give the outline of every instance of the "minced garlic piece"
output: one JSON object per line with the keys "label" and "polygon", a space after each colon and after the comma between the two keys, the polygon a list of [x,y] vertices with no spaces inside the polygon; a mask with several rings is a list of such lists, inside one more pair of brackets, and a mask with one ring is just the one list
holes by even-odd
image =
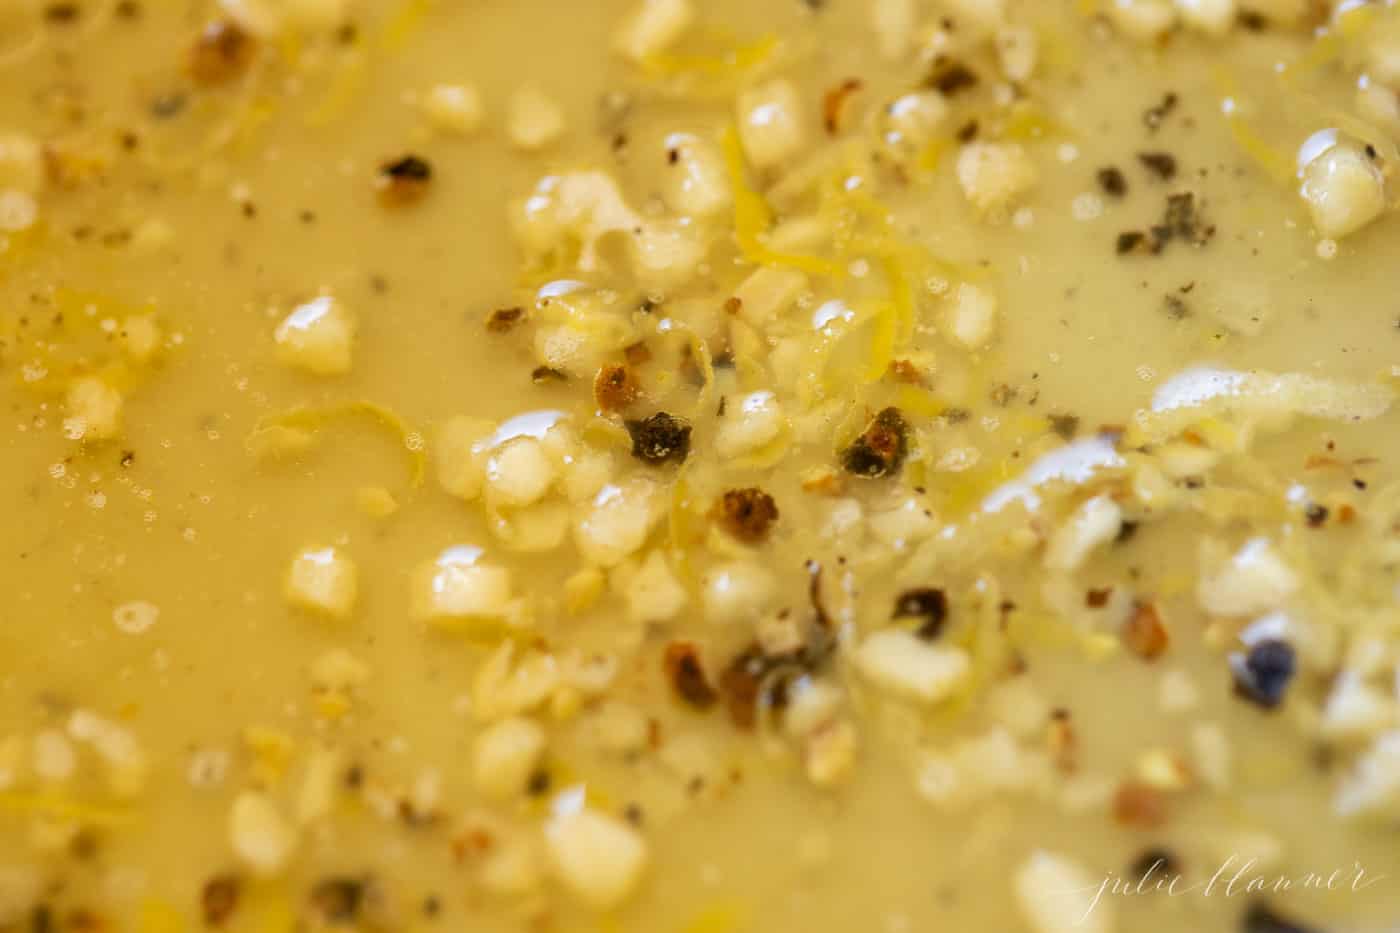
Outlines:
{"label": "minced garlic piece", "polygon": [[647,862],[647,848],[644,839],[625,822],[590,809],[580,809],[558,815],[551,819],[545,829],[547,848],[559,880],[574,894],[595,908],[610,908],[622,903],[637,886]]}
{"label": "minced garlic piece", "polygon": [[344,649],[333,649],[318,656],[312,664],[310,673],[313,684],[319,689],[329,691],[342,691],[361,686],[368,681],[371,671],[369,666]]}
{"label": "minced garlic piece", "polygon": [[507,125],[508,138],[516,147],[526,150],[540,150],[559,140],[567,130],[564,112],[556,100],[537,87],[527,84],[519,89],[510,97]]}
{"label": "minced garlic piece", "polygon": [[911,39],[917,25],[918,9],[915,0],[874,0],[869,4],[872,25],[881,54],[888,59],[898,59],[904,57],[911,47]]}
{"label": "minced garlic piece", "polygon": [[287,573],[284,590],[286,598],[295,607],[336,619],[347,619],[353,610],[358,590],[356,565],[352,559],[340,549],[333,547],[305,549],[295,556]]}
{"label": "minced garlic piece", "polygon": [[219,0],[219,5],[233,20],[253,34],[268,38],[279,36],[291,31],[322,31],[331,29],[345,22],[348,11],[348,0]]}
{"label": "minced garlic piece", "polygon": [[1377,164],[1358,148],[1347,143],[1338,143],[1311,160],[1304,168],[1301,195],[1308,207],[1317,230],[1322,236],[1337,239],[1354,233],[1378,218],[1386,209],[1385,181]]}
{"label": "minced garlic piece", "polygon": [[495,429],[492,423],[484,419],[467,416],[455,416],[445,421],[439,430],[434,450],[439,482],[445,491],[466,500],[474,499],[481,493],[486,471],[485,445]]}
{"label": "minced garlic piece", "polygon": [[641,0],[640,5],[619,25],[613,44],[618,53],[633,62],[640,63],[674,45],[685,33],[696,19],[696,9],[693,0]]}
{"label": "minced garlic piece", "polygon": [[826,722],[812,731],[805,741],[803,753],[805,770],[809,780],[818,787],[831,787],[840,784],[849,777],[855,765],[857,746],[857,732],[851,721],[843,717]]}
{"label": "minced garlic piece", "polygon": [[1334,799],[1333,808],[1341,816],[1351,816],[1364,813],[1400,814],[1400,730],[1393,730],[1378,737],[1357,760],[1351,772],[1343,781]]}
{"label": "minced garlic piece", "polygon": [[481,548],[459,546],[445,550],[435,559],[419,567],[412,577],[412,610],[415,618],[443,628],[456,629],[483,623],[517,624],[522,621],[521,604],[514,597],[510,569],[483,563]]}
{"label": "minced garlic piece", "polygon": [[1110,0],[1107,12],[1112,23],[1124,34],[1133,39],[1146,42],[1156,40],[1170,30],[1177,22],[1177,11],[1170,0]]}
{"label": "minced garlic piece", "polygon": [[1088,500],[1080,506],[1050,539],[1045,555],[1045,567],[1058,571],[1071,571],[1077,569],[1094,549],[1116,538],[1122,526],[1123,511],[1109,495],[1101,495]]}
{"label": "minced garlic piece", "polygon": [[27,135],[16,133],[0,133],[0,191],[17,191],[31,196],[39,193],[44,181],[44,169],[42,149],[37,140]]}
{"label": "minced garlic piece", "polygon": [[860,672],[873,683],[895,694],[929,705],[935,704],[953,694],[965,681],[970,672],[970,663],[967,653],[956,647],[932,644],[903,629],[887,629],[871,635],[862,642],[856,652],[855,661]]}
{"label": "minced garlic piece", "polygon": [[77,756],[72,744],[61,731],[49,729],[36,734],[33,741],[33,773],[43,781],[56,782],[66,781],[73,776],[77,767]]}
{"label": "minced garlic piece", "polygon": [[113,621],[117,628],[126,634],[141,635],[157,622],[160,612],[158,606],[146,601],[136,600],[117,606],[113,612]]}
{"label": "minced garlic piece", "polygon": [[505,641],[478,670],[472,686],[472,712],[477,720],[486,722],[534,711],[551,698],[563,681],[559,662],[553,655],[543,651],[529,650],[517,653],[514,642]]}
{"label": "minced garlic piece", "polygon": [[1017,902],[1025,919],[1034,933],[1111,933],[1116,926],[1113,904],[1095,897],[1095,892],[1100,890],[1103,878],[1066,857],[1039,849],[1033,853],[1017,873],[1014,882]]}
{"label": "minced garlic piece", "polygon": [[1228,33],[1235,24],[1238,14],[1236,0],[1174,0],[1183,21],[1187,26],[1212,36],[1219,37]]}
{"label": "minced garlic piece", "polygon": [[722,458],[730,459],[756,451],[777,440],[788,426],[781,405],[774,394],[768,391],[759,391],[744,396],[729,406],[714,439],[715,452]]}
{"label": "minced garlic piece", "polygon": [[234,853],[242,863],[257,875],[269,877],[279,874],[287,864],[295,847],[296,833],[266,794],[254,791],[244,791],[235,798],[230,815],[229,828],[231,845]]}
{"label": "minced garlic piece", "polygon": [[775,167],[797,155],[807,141],[806,122],[801,118],[804,111],[796,85],[786,79],[778,79],[748,90],[739,95],[737,106],[739,122],[739,133],[745,154],[752,163],[761,170]]}
{"label": "minced garlic piece", "polygon": [[0,232],[18,232],[30,229],[36,224],[39,218],[39,209],[37,199],[32,195],[24,191],[0,189]]}
{"label": "minced garlic piece", "polygon": [[343,375],[352,368],[356,325],[354,318],[342,301],[324,294],[296,308],[278,326],[274,335],[278,357],[282,362],[317,375]]}
{"label": "minced garlic piece", "polygon": [[544,497],[556,479],[555,463],[548,455],[540,441],[532,437],[526,436],[510,440],[492,452],[487,460],[485,471],[487,502],[504,506],[520,507],[532,504]]}
{"label": "minced garlic piece", "polygon": [[1027,82],[1034,73],[1038,60],[1038,42],[1034,30],[1026,26],[1007,26],[998,30],[995,36],[995,44],[1002,73],[1009,81]]}
{"label": "minced garlic piece", "polygon": [[369,517],[379,519],[386,519],[398,511],[399,504],[392,493],[387,489],[381,486],[363,486],[356,490],[354,498],[355,503],[360,512]]}
{"label": "minced garlic piece", "polygon": [[119,332],[124,351],[137,363],[146,363],[153,359],[161,347],[164,335],[160,326],[154,315],[150,314],[130,316],[123,320]]}
{"label": "minced garlic piece", "polygon": [[968,283],[961,283],[944,315],[944,328],[947,335],[952,341],[969,350],[980,349],[990,342],[995,330],[998,307],[996,296],[986,288]]}
{"label": "minced garlic piece", "polygon": [[730,625],[747,620],[756,620],[775,596],[778,588],[774,575],[765,567],[751,561],[736,561],[718,565],[707,571],[702,578],[704,615],[708,622],[719,624]]}
{"label": "minced garlic piece", "polygon": [[672,571],[663,550],[658,549],[650,552],[626,582],[624,589],[629,620],[635,623],[664,622],[674,619],[688,603],[687,591]]}
{"label": "minced garlic piece", "polygon": [[485,121],[485,110],[480,91],[473,83],[436,84],[424,94],[421,107],[431,126],[440,132],[458,135],[468,135],[477,131]]}
{"label": "minced garlic piece", "polygon": [[494,799],[502,800],[521,792],[538,765],[545,748],[546,736],[542,727],[532,720],[515,715],[488,726],[476,738],[473,751],[473,760],[475,785],[481,792]]}
{"label": "minced garlic piece", "polygon": [[65,432],[73,439],[94,441],[109,440],[117,436],[121,431],[124,400],[120,392],[97,377],[85,377],[75,380],[69,387],[65,402],[69,417],[65,423]]}
{"label": "minced garlic piece", "polygon": [[963,147],[957,160],[956,173],[960,185],[969,202],[979,211],[986,214],[1006,211],[1034,187],[1037,180],[1036,168],[1025,149],[1015,143],[973,143]]}
{"label": "minced garlic piece", "polygon": [[318,744],[311,750],[297,800],[296,817],[298,825],[306,826],[324,819],[332,813],[337,793],[342,784],[345,767],[345,755],[338,750]]}
{"label": "minced garlic piece", "polygon": [[590,563],[602,567],[615,566],[642,547],[651,529],[659,518],[656,484],[649,480],[637,478],[621,484],[604,486],[580,512],[574,523],[574,541],[583,557]]}
{"label": "minced garlic piece", "polygon": [[1218,568],[1204,571],[1197,585],[1197,597],[1202,607],[1215,615],[1234,616],[1256,615],[1279,607],[1300,586],[1297,577],[1266,538],[1253,538]]}
{"label": "minced garlic piece", "polygon": [[723,157],[713,144],[693,134],[687,133],[671,133],[664,141],[667,165],[663,177],[663,197],[668,207],[679,214],[700,217],[712,216],[728,208],[732,200]]}

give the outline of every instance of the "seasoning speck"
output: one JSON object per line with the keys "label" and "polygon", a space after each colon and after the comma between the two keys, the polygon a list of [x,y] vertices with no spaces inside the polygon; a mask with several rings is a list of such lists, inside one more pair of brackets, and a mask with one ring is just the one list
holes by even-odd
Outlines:
{"label": "seasoning speck", "polygon": [[1293,646],[1284,640],[1268,639],[1254,644],[1247,653],[1232,653],[1230,660],[1237,695],[1265,709],[1274,709],[1280,705],[1296,672],[1296,655]]}
{"label": "seasoning speck", "polygon": [[766,538],[773,523],[779,518],[779,510],[772,496],[757,487],[728,489],[716,503],[712,513],[722,528],[732,536],[747,543],[758,543]]}
{"label": "seasoning speck", "polygon": [[423,158],[410,154],[385,163],[380,166],[376,179],[376,186],[381,202],[387,206],[407,205],[421,200],[427,191],[433,176],[431,165]]}
{"label": "seasoning speck", "polygon": [[917,618],[923,620],[915,633],[920,639],[933,640],[941,634],[948,614],[948,605],[945,591],[937,588],[919,588],[903,592],[897,597],[893,613],[893,618]]}
{"label": "seasoning speck", "polygon": [[658,412],[646,419],[625,421],[625,426],[632,440],[632,455],[648,464],[657,465],[672,461],[679,463],[684,461],[688,455],[690,447],[691,426],[686,422],[665,412]]}
{"label": "seasoning speck", "polygon": [[1116,167],[1108,166],[1099,170],[1096,175],[1098,183],[1103,192],[1113,198],[1122,198],[1128,193],[1128,186],[1126,178],[1121,170]]}
{"label": "seasoning speck", "polygon": [[864,432],[841,453],[841,462],[844,469],[854,475],[869,478],[883,477],[899,471],[908,452],[907,423],[899,409],[890,407],[879,412],[869,424]]}
{"label": "seasoning speck", "polygon": [[673,642],[667,646],[663,660],[664,670],[676,694],[684,701],[695,708],[703,710],[712,706],[719,696],[709,682],[701,664],[697,648],[690,642]]}
{"label": "seasoning speck", "polygon": [[156,623],[160,614],[159,607],[149,602],[137,600],[120,605],[113,612],[113,620],[118,629],[127,634],[136,635],[142,634]]}
{"label": "seasoning speck", "polygon": [[1177,175],[1177,161],[1170,153],[1162,152],[1142,152],[1137,155],[1138,161],[1153,175],[1163,181],[1169,181]]}

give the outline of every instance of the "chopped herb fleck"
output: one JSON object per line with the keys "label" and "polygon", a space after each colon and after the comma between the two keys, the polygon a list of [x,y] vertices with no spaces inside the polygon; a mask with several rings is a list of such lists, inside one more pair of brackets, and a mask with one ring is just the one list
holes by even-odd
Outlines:
{"label": "chopped herb fleck", "polygon": [[566,382],[569,376],[564,372],[558,369],[546,366],[540,366],[531,371],[531,378],[534,383],[538,385],[554,382]]}
{"label": "chopped herb fleck", "polygon": [[925,81],[925,85],[949,97],[976,86],[980,80],[977,74],[965,65],[955,60],[940,57],[934,64]]}
{"label": "chopped herb fleck", "polygon": [[1081,420],[1078,416],[1066,414],[1052,414],[1047,417],[1052,431],[1066,441],[1072,440],[1077,436]]}
{"label": "chopped herb fleck", "polygon": [[1126,178],[1121,170],[1116,167],[1110,166],[1100,169],[1095,176],[1102,190],[1108,195],[1115,198],[1122,198],[1128,193],[1128,186]]}
{"label": "chopped herb fleck", "polygon": [[491,333],[505,333],[510,331],[518,324],[523,321],[525,312],[524,307],[512,307],[494,310],[488,317],[485,328]]}
{"label": "chopped herb fleck", "polygon": [[1171,319],[1179,321],[1189,317],[1191,313],[1190,306],[1180,295],[1168,293],[1164,296],[1163,303],[1164,310]]}
{"label": "chopped herb fleck", "polygon": [[1137,155],[1138,160],[1151,174],[1164,181],[1169,181],[1175,177],[1177,172],[1177,162],[1174,156],[1166,152],[1142,152]]}
{"label": "chopped herb fleck", "polygon": [[376,179],[376,186],[382,203],[390,206],[414,203],[425,195],[432,180],[433,172],[431,165],[421,157],[409,154],[385,163],[380,166]]}
{"label": "chopped herb fleck", "polygon": [[1151,132],[1155,132],[1176,108],[1179,102],[1178,94],[1172,92],[1167,92],[1160,103],[1146,110],[1143,115],[1143,123]]}

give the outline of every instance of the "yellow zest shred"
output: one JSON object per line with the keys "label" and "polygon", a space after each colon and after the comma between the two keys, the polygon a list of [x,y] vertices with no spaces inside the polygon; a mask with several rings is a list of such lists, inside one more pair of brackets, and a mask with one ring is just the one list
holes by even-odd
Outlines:
{"label": "yellow zest shred", "polygon": [[262,933],[295,933],[298,927],[296,913],[289,898],[284,892],[278,890],[270,892],[264,897],[265,905],[259,913],[258,927]]}
{"label": "yellow zest shred", "polygon": [[1222,112],[1236,145],[1269,177],[1280,184],[1292,185],[1295,177],[1292,161],[1284,153],[1268,143],[1241,113],[1239,108],[1238,85],[1230,71],[1224,65],[1213,68],[1213,79],[1223,98]]}
{"label": "yellow zest shred", "polygon": [[941,400],[928,391],[912,385],[907,385],[901,387],[895,398],[894,404],[904,412],[922,418],[934,418],[943,414],[948,410],[948,406]]}
{"label": "yellow zest shred", "polygon": [[380,40],[381,47],[389,51],[400,51],[421,29],[425,18],[434,5],[434,0],[403,0],[385,24]]}
{"label": "yellow zest shred", "polygon": [[44,816],[100,826],[118,826],[132,822],[133,816],[124,809],[108,805],[91,803],[56,793],[42,792],[0,791],[0,810],[14,813]]}
{"label": "yellow zest shred", "polygon": [[734,216],[736,240],[744,257],[754,264],[788,266],[815,276],[837,276],[841,269],[836,263],[820,257],[798,254],[790,254],[771,249],[763,241],[763,236],[771,226],[773,219],[772,211],[763,196],[748,184],[748,169],[737,129],[730,125],[723,133],[721,141],[734,201]]}
{"label": "yellow zest shred", "polygon": [[747,912],[741,904],[733,901],[722,901],[705,908],[683,928],[683,933],[736,933],[743,925]]}
{"label": "yellow zest shred", "polygon": [[918,171],[927,174],[933,174],[942,163],[944,158],[953,148],[953,143],[950,139],[940,137],[930,141],[917,156],[915,166]]}
{"label": "yellow zest shred", "polygon": [[746,44],[738,45],[717,54],[655,53],[642,62],[643,70],[657,77],[672,77],[690,75],[717,77],[740,75],[767,63],[778,49],[779,39],[771,34]]}
{"label": "yellow zest shred", "polygon": [[894,360],[900,325],[898,318],[899,312],[893,303],[885,301],[875,305],[873,316],[873,329],[868,360],[863,376],[865,382],[876,382],[884,377]]}
{"label": "yellow zest shred", "polygon": [[1000,136],[1004,139],[1020,142],[1032,142],[1057,137],[1064,137],[1072,135],[1065,126],[1048,115],[1030,102],[1022,101],[1013,106],[1010,114],[1000,127]]}
{"label": "yellow zest shred", "polygon": [[776,438],[755,451],[731,461],[729,465],[732,469],[745,470],[762,470],[770,468],[775,465],[786,455],[792,444],[791,430],[784,429]]}
{"label": "yellow zest shred", "polygon": [[1315,39],[1305,55],[1298,60],[1283,67],[1279,77],[1288,85],[1296,75],[1314,72],[1341,58],[1351,43],[1365,36],[1374,25],[1380,11],[1379,5],[1362,4],[1340,11],[1334,24]]}
{"label": "yellow zest shred", "polygon": [[316,128],[325,127],[335,122],[345,115],[354,100],[365,88],[368,78],[369,54],[362,39],[356,38],[344,50],[336,72],[326,93],[319,104],[306,115],[305,121],[308,126]]}
{"label": "yellow zest shred", "polygon": [[712,355],[707,343],[696,334],[691,331],[689,344],[693,358],[700,372],[703,382],[697,399],[696,408],[697,414],[703,414],[707,412],[714,396],[715,374]]}
{"label": "yellow zest shred", "polygon": [[691,523],[694,515],[694,504],[689,479],[689,465],[683,463],[672,485],[667,517],[667,527],[668,545],[676,571],[687,588],[694,589],[696,581],[689,556],[690,544],[699,538]]}
{"label": "yellow zest shred", "polygon": [[158,898],[149,897],[144,899],[140,907],[138,921],[138,933],[184,933],[185,924],[179,912],[170,904]]}
{"label": "yellow zest shred", "polygon": [[342,420],[364,419],[393,433],[399,440],[410,461],[412,485],[416,488],[422,484],[426,469],[426,453],[422,434],[412,428],[396,413],[387,407],[368,401],[355,401],[326,407],[300,407],[260,419],[245,441],[245,447],[255,455],[284,448],[277,442],[289,438],[314,439],[314,433],[328,424]]}

